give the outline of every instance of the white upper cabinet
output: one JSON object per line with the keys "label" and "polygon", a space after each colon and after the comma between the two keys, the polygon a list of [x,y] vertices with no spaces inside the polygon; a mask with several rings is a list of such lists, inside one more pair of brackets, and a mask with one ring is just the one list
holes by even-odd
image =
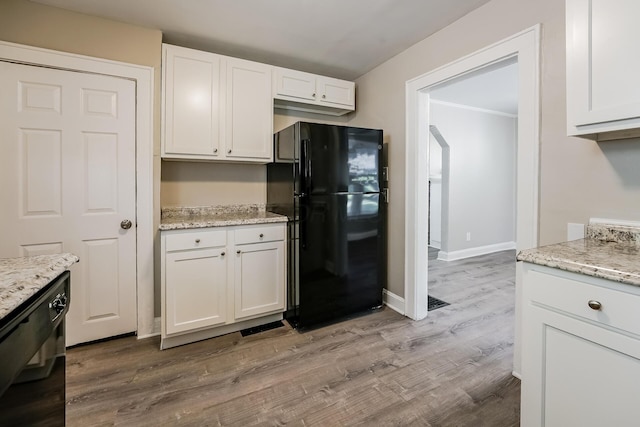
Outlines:
{"label": "white upper cabinet", "polygon": [[200,51],[164,44],[163,49],[163,132],[162,157],[168,159],[205,160],[268,163],[272,158],[273,118],[271,66]]}
{"label": "white upper cabinet", "polygon": [[213,159],[219,156],[220,146],[220,56],[205,52],[173,46],[163,45],[163,89],[164,101],[163,124],[164,130],[163,157],[190,155]]}
{"label": "white upper cabinet", "polygon": [[567,62],[567,115],[569,135],[581,135],[600,140],[624,138],[640,135],[640,55],[635,53],[640,35],[640,27],[637,23],[637,19],[640,14],[640,2],[636,0],[566,0]]}
{"label": "white upper cabinet", "polygon": [[252,160],[270,162],[272,158],[273,146],[273,110],[271,90],[271,67],[263,64],[232,58],[226,58],[226,127],[225,138],[227,159]]}
{"label": "white upper cabinet", "polygon": [[273,94],[276,108],[280,108],[340,116],[355,110],[355,83],[279,67],[274,67],[274,90]]}

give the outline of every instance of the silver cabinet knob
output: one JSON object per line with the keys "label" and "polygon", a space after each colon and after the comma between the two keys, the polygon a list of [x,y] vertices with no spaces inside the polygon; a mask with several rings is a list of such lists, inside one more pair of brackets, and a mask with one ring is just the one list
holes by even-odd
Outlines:
{"label": "silver cabinet knob", "polygon": [[198,238],[196,240],[195,238],[195,243],[200,243],[201,240]]}
{"label": "silver cabinet knob", "polygon": [[121,228],[126,230],[131,228],[132,227],[132,223],[130,220],[126,219],[122,221],[121,220],[120,226]]}
{"label": "silver cabinet knob", "polygon": [[216,147],[213,151],[214,154],[218,152],[218,150]]}
{"label": "silver cabinet knob", "polygon": [[322,95],[322,98],[325,99],[326,97],[326,95]]}
{"label": "silver cabinet knob", "polygon": [[230,154],[231,154],[232,150],[230,149],[228,149],[227,153]]}
{"label": "silver cabinet knob", "polygon": [[314,94],[313,92],[312,97],[314,97],[315,99],[316,95],[315,92]]}
{"label": "silver cabinet knob", "polygon": [[225,256],[226,253],[225,252],[221,252],[220,256],[222,257]]}
{"label": "silver cabinet knob", "polygon": [[589,300],[588,302],[588,306],[592,309],[596,311],[597,311],[601,310],[602,306],[602,305],[599,301],[593,300]]}
{"label": "silver cabinet knob", "polygon": [[239,254],[241,253],[241,250],[237,250],[236,253]]}
{"label": "silver cabinet knob", "polygon": [[265,237],[264,236],[264,234],[262,233],[258,236],[261,238]]}

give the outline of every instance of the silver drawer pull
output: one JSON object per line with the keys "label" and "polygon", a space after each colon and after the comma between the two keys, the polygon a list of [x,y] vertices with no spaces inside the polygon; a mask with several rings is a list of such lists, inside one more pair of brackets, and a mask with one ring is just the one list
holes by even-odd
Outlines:
{"label": "silver drawer pull", "polygon": [[198,238],[196,240],[195,238],[195,243],[200,243],[201,240]]}
{"label": "silver drawer pull", "polygon": [[588,302],[588,306],[592,309],[597,311],[601,310],[602,306],[602,305],[599,301],[593,300],[589,300]]}

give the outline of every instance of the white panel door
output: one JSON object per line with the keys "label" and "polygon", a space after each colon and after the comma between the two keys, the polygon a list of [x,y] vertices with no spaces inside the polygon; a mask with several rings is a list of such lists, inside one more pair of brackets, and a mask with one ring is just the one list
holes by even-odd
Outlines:
{"label": "white panel door", "polygon": [[569,126],[582,126],[640,117],[640,57],[637,53],[637,44],[640,37],[640,27],[637,22],[640,11],[640,3],[636,0],[570,0],[566,2],[567,10],[567,84],[568,118]]}
{"label": "white panel door", "polygon": [[[81,262],[71,267],[71,303],[67,321],[67,346],[134,331],[136,326],[135,144],[135,83],[125,79],[0,62],[0,206],[0,257],[13,257],[65,252],[71,252],[79,256]],[[122,220],[130,220],[133,225],[129,230],[121,228]]]}
{"label": "white panel door", "polygon": [[321,103],[332,104],[336,104],[342,106],[346,106],[351,108],[355,108],[355,83],[326,77],[319,76],[317,82],[317,89],[320,95],[318,99]]}
{"label": "white panel door", "polygon": [[164,45],[163,79],[164,77],[164,135],[163,154],[170,158],[172,154],[196,155],[200,158],[216,158],[219,154],[220,110],[220,55],[169,45]]}
{"label": "white panel door", "polygon": [[287,97],[299,98],[305,100],[316,101],[316,75],[299,71],[281,68],[274,68],[274,81],[275,85],[274,92],[274,97],[283,96],[287,99]]}
{"label": "white panel door", "polygon": [[236,246],[235,279],[235,319],[241,319],[268,313],[284,309],[285,290],[284,267],[284,241]]}
{"label": "white panel door", "polygon": [[226,310],[227,269],[224,246],[220,248],[172,252],[165,254],[166,318],[166,330],[167,334],[179,333],[222,324],[227,321]]}
{"label": "white panel door", "polygon": [[226,158],[247,161],[254,160],[263,163],[272,160],[273,132],[273,101],[271,87],[272,82],[271,73],[271,67],[267,65],[233,58],[227,58],[226,93],[227,114],[226,119]]}

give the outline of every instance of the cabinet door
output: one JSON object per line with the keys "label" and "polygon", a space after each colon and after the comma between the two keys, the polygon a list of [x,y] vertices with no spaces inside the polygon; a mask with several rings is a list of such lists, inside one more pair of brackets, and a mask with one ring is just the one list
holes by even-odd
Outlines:
{"label": "cabinet door", "polygon": [[636,404],[640,391],[640,340],[547,309],[529,304],[524,313],[522,402],[521,423],[523,427],[543,426],[552,427],[577,426],[585,427],[616,426],[636,426],[640,417],[640,406]]}
{"label": "cabinet door", "polygon": [[[619,130],[609,122],[640,117],[640,57],[637,53],[637,42],[640,38],[640,27],[637,22],[637,18],[640,14],[640,2],[633,0],[567,0],[567,101],[569,134],[585,133],[580,131],[580,126],[602,124],[603,130]],[[598,131],[597,127],[590,132]]]}
{"label": "cabinet door", "polygon": [[236,246],[235,273],[235,319],[242,319],[272,312],[284,310],[285,287],[284,270],[284,241]]}
{"label": "cabinet door", "polygon": [[180,157],[211,158],[215,159],[219,154],[220,120],[219,104],[220,100],[220,56],[205,52],[173,46],[163,45],[163,91],[164,99],[163,126],[163,157],[171,157],[176,154]]}
{"label": "cabinet door", "polygon": [[319,95],[318,99],[321,104],[336,104],[342,107],[348,107],[351,109],[355,109],[355,83],[331,78],[318,76],[317,83],[317,88]]}
{"label": "cabinet door", "polygon": [[200,328],[223,324],[227,321],[226,304],[227,275],[226,258],[223,247],[214,249],[194,250],[178,252],[170,252],[165,255],[166,317],[165,321],[167,334],[190,331]]}
{"label": "cabinet door", "polygon": [[271,67],[263,64],[232,58],[227,58],[227,72],[226,79],[227,83],[226,100],[227,109],[225,146],[227,159],[236,159],[246,161],[268,162],[272,160],[273,116],[273,101],[271,87],[272,82],[271,73]]}
{"label": "cabinet door", "polygon": [[296,98],[303,100],[315,101],[317,96],[316,89],[316,75],[299,71],[281,68],[274,68],[274,80],[275,84],[274,97],[282,97],[283,99]]}

